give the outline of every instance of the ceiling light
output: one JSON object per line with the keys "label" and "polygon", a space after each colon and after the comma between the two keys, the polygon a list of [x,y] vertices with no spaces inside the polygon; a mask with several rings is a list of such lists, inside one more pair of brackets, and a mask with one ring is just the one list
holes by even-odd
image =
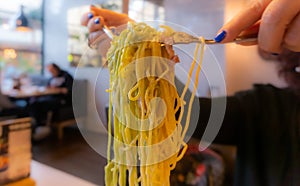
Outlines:
{"label": "ceiling light", "polygon": [[24,12],[24,7],[22,4],[20,7],[20,11],[18,16],[17,17],[15,22],[16,30],[19,31],[29,31],[30,29],[28,22],[28,20],[25,15]]}

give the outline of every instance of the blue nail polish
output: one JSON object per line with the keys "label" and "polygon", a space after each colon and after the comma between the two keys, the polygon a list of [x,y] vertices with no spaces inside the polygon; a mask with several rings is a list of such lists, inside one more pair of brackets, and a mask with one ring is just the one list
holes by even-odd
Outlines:
{"label": "blue nail polish", "polygon": [[114,27],[110,27],[110,30],[113,31],[111,32],[115,34],[116,32],[116,28]]}
{"label": "blue nail polish", "polygon": [[100,22],[100,18],[96,18],[94,21],[95,24],[99,24]]}
{"label": "blue nail polish", "polygon": [[89,19],[93,18],[94,15],[92,13],[88,13],[88,17]]}
{"label": "blue nail polish", "polygon": [[224,40],[225,37],[227,33],[225,33],[227,32],[223,30],[223,31],[218,34],[214,39],[215,41],[219,43],[220,42],[223,40]]}

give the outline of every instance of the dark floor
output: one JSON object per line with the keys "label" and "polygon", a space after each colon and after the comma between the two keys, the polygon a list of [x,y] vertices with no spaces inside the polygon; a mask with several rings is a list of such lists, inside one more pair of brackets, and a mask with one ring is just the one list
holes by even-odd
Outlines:
{"label": "dark floor", "polygon": [[37,161],[50,166],[86,180],[100,186],[104,185],[103,176],[104,176],[104,172],[103,168],[106,163],[106,159],[101,156],[90,147],[86,142],[79,131],[76,127],[65,127],[65,132],[63,140],[59,141],[54,134],[47,138],[38,142],[33,142],[32,150],[33,152],[33,159]]}

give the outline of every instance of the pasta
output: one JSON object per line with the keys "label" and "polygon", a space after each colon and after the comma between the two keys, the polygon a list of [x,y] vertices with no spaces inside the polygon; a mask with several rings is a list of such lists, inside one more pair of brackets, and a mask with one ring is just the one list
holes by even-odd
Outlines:
{"label": "pasta", "polygon": [[[200,49],[200,62],[202,61],[204,48],[204,44],[197,45],[189,73],[189,79],[181,95],[178,95],[174,82],[175,77],[174,66],[178,59],[171,46],[160,43],[161,38],[167,36],[174,31],[170,28],[162,25],[162,30],[157,30],[143,23],[129,23],[128,28],[113,39],[107,56],[110,75],[110,87],[108,91],[110,95],[108,130],[109,135],[108,140],[107,157],[108,161],[105,170],[105,181],[107,186],[126,185],[134,186],[141,185],[145,186],[160,185],[170,185],[169,179],[171,170],[175,168],[176,162],[180,160],[187,149],[187,145],[184,141],[184,137],[188,127],[192,104],[197,86],[201,63],[199,62],[195,73],[196,61]],[[187,106],[187,116],[184,127],[181,122],[186,104],[184,100],[185,94],[188,89],[193,72],[196,74],[196,78],[192,95]]]}

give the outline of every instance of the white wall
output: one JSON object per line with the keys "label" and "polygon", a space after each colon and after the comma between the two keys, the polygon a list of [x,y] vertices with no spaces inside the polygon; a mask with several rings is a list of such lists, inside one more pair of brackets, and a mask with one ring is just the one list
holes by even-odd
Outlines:
{"label": "white wall", "polygon": [[44,29],[44,54],[45,64],[52,60],[59,64],[60,66],[64,68],[68,67],[67,58],[67,39],[68,35],[66,23],[66,5],[64,1],[58,0],[45,0],[45,4]]}
{"label": "white wall", "polygon": [[[180,30],[183,31],[189,31],[195,35],[199,36],[203,36],[208,39],[214,38],[215,34],[219,29],[219,27],[223,25],[224,9],[225,6],[224,1],[216,0],[209,0],[211,1],[203,0],[165,0],[164,3],[165,6],[166,20],[179,25],[183,26],[186,30]],[[208,82],[212,88],[221,93],[219,94],[224,94],[221,90],[225,88],[222,81],[221,81],[216,77],[222,76],[225,69],[225,62],[224,45],[213,45],[207,46],[213,52],[211,53],[207,51],[206,53],[209,57],[205,58],[204,61],[202,75],[200,79],[200,84],[198,90],[198,95],[206,96],[211,91],[208,86]],[[191,63],[191,59],[187,60],[183,58],[180,64],[176,66],[181,67],[187,71],[189,68]],[[190,45],[186,46],[179,46],[187,50],[190,55],[193,56],[193,52],[195,45]],[[184,82],[186,78],[186,75],[176,71],[176,76]],[[215,65],[216,61],[222,70],[221,72],[218,72]],[[216,60],[212,58],[212,53],[216,58]]]}

